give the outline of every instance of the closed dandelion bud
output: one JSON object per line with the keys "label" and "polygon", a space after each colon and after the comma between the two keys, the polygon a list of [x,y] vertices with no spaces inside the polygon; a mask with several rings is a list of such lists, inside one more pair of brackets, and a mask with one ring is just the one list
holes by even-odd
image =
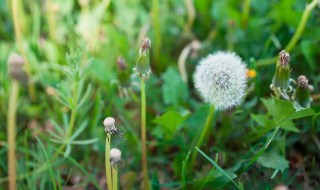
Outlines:
{"label": "closed dandelion bud", "polygon": [[305,108],[310,107],[311,102],[312,100],[310,95],[310,91],[313,89],[311,85],[309,85],[308,80],[304,75],[302,75],[298,77],[297,82],[297,87],[294,96],[294,100],[298,103],[303,107]]}
{"label": "closed dandelion bud", "polygon": [[112,148],[110,151],[110,158],[111,166],[113,166],[113,167],[118,165],[121,161],[121,152],[120,150],[116,148]]}
{"label": "closed dandelion bud", "polygon": [[126,66],[125,59],[122,57],[118,57],[117,60],[117,64],[119,71],[123,72],[124,71],[127,69],[127,64]]}
{"label": "closed dandelion bud", "polygon": [[147,38],[145,39],[144,39],[141,45],[139,52],[139,56],[137,61],[136,66],[134,69],[135,73],[140,77],[146,80],[147,79],[148,79],[151,72],[150,64],[150,60],[149,51],[151,47],[151,41]]}
{"label": "closed dandelion bud", "polygon": [[282,50],[279,54],[279,60],[277,61],[275,74],[274,74],[273,78],[272,83],[273,88],[279,88],[282,90],[286,90],[290,88],[290,62],[289,64],[290,59],[290,55],[284,50]]}
{"label": "closed dandelion bud", "polygon": [[209,103],[215,106],[217,109],[224,110],[241,104],[244,98],[247,80],[246,71],[247,71],[246,66],[239,56],[232,52],[222,52],[220,51],[209,55],[200,61],[197,67],[193,77],[194,81],[194,85],[197,90],[205,102]]}
{"label": "closed dandelion bud", "polygon": [[26,72],[24,70],[24,66],[25,62],[22,56],[21,56],[17,54],[11,54],[8,59],[8,72],[11,78],[16,80],[23,84],[27,84],[28,80],[28,76]]}

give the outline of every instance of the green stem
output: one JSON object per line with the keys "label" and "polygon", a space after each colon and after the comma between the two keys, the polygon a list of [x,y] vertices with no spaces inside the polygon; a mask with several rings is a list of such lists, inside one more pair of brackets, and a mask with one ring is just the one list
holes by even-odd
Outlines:
{"label": "green stem", "polygon": [[118,171],[116,167],[112,167],[112,178],[113,182],[112,180],[113,184],[113,190],[118,190],[118,180],[117,182],[118,178]]}
{"label": "green stem", "polygon": [[146,138],[146,99],[145,86],[145,82],[143,78],[141,78],[141,135],[142,153],[142,164],[143,180],[143,184],[144,190],[149,190],[149,181],[148,176],[147,161],[147,157]]}
{"label": "green stem", "polygon": [[190,33],[192,29],[193,24],[196,16],[196,12],[193,2],[193,0],[185,0],[186,9],[187,9],[188,18],[187,23],[185,28],[185,32],[188,33]]}
{"label": "green stem", "polygon": [[246,0],[243,2],[243,6],[242,19],[242,28],[246,28],[247,26],[248,19],[250,11],[250,8],[251,0]]}
{"label": "green stem", "polygon": [[[21,21],[18,19],[24,16],[22,15],[19,16],[19,8],[20,4],[19,0],[12,0],[11,2],[13,22],[14,26],[15,35],[16,41],[19,51],[23,57],[25,61],[25,66],[27,75],[30,77],[31,75],[31,71],[29,63],[27,57],[27,55],[23,47],[23,38],[21,28],[22,24],[18,21]],[[31,101],[35,101],[36,99],[36,93],[34,83],[31,81],[28,86],[29,98],[30,96]]]}
{"label": "green stem", "polygon": [[286,46],[285,50],[288,52],[289,52],[293,49],[300,38],[306,25],[308,19],[312,10],[315,8],[318,3],[318,0],[314,0],[309,4],[307,4],[307,5],[304,12],[303,11],[302,19],[301,19],[297,29],[294,35],[291,39],[287,46]]}
{"label": "green stem", "polygon": [[[289,52],[295,47],[303,32],[311,12],[316,6],[318,2],[318,0],[313,0],[309,5],[308,3],[303,13],[302,17],[296,30],[293,36],[285,48],[286,51]],[[276,61],[278,57],[276,55],[275,57],[259,60],[257,62],[257,66],[265,66],[270,65],[276,63]]]}
{"label": "green stem", "polygon": [[159,61],[161,45],[161,35],[159,19],[159,1],[157,0],[153,0],[152,3],[152,21],[154,28],[155,41],[155,45],[153,49],[154,51],[153,50],[154,55],[154,59],[153,59],[156,64],[157,68],[160,68]]}
{"label": "green stem", "polygon": [[51,39],[51,40],[55,42],[56,40],[56,23],[55,19],[56,21],[55,14],[53,9],[54,3],[53,5],[52,0],[48,0],[47,3],[46,9],[48,20],[49,31],[49,35]]}
{"label": "green stem", "polygon": [[111,134],[107,133],[106,143],[105,156],[105,163],[106,177],[108,190],[112,190],[112,184],[113,186],[112,181],[111,171],[110,158],[110,148],[111,138]]}
{"label": "green stem", "polygon": [[16,115],[18,98],[19,90],[19,85],[18,81],[14,80],[12,80],[11,86],[11,90],[10,95],[8,113],[7,124],[8,150],[8,166],[9,186],[9,190],[15,190],[16,188],[16,156],[15,152],[16,142],[15,138],[16,136]]}
{"label": "green stem", "polygon": [[[77,113],[77,109],[78,99],[77,95],[78,95],[79,82],[77,80],[74,84],[73,95],[73,106],[71,112],[71,117],[69,123],[66,139],[66,142],[70,143],[69,142],[70,138],[73,131],[74,126],[75,124]],[[64,150],[66,146],[66,144],[62,144],[58,149],[59,151],[56,151],[54,155],[52,156],[51,161],[55,160],[59,154],[59,152]]]}
{"label": "green stem", "polygon": [[[204,128],[203,128],[200,136],[197,141],[196,146],[197,147],[201,148],[201,146],[206,138],[209,134],[209,132],[212,126],[213,116],[214,116],[215,108],[213,104],[210,108],[210,110],[205,123]],[[192,156],[191,163],[191,167],[189,168],[193,168],[198,152],[199,151],[194,151]]]}

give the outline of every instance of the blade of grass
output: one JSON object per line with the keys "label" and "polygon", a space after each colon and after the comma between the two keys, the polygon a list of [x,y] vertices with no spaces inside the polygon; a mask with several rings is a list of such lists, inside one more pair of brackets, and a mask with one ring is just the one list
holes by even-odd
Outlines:
{"label": "blade of grass", "polygon": [[186,190],[184,189],[186,189],[186,170],[187,162],[189,158],[191,152],[189,151],[186,156],[184,160],[183,159],[182,168],[182,177],[181,175],[182,183],[182,189]]}
{"label": "blade of grass", "polygon": [[218,169],[216,170],[218,170],[227,178],[237,187],[238,190],[239,188],[239,187],[237,183],[221,168],[216,162],[209,157],[201,150],[197,147],[194,148],[203,156],[211,163],[214,164],[212,165]]}
{"label": "blade of grass", "polygon": [[251,159],[249,163],[246,167],[245,170],[251,166],[265,151],[267,149],[274,138],[279,130],[280,127],[278,125],[275,130],[273,132],[270,138],[266,141],[264,145],[255,156]]}
{"label": "blade of grass", "polygon": [[[215,167],[213,167],[210,172],[208,176],[207,177],[199,190],[202,190],[205,186],[210,178],[210,177],[213,173],[215,171]],[[215,161],[217,164],[218,161],[218,157],[219,159],[218,152],[215,157]]]}
{"label": "blade of grass", "polygon": [[56,183],[54,176],[54,175],[51,165],[48,155],[44,146],[40,139],[36,137],[36,141],[37,140],[40,147],[43,152],[43,153],[45,157],[46,161],[49,171],[50,177],[51,175],[52,184],[55,190],[57,190]]}

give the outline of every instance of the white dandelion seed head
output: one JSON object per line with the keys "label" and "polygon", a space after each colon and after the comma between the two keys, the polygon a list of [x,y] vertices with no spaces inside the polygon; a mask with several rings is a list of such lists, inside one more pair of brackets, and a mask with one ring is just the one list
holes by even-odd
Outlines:
{"label": "white dandelion seed head", "polygon": [[209,103],[213,105],[220,110],[224,110],[241,104],[245,95],[246,84],[247,80],[246,73],[246,65],[241,59],[238,55],[232,52],[222,52],[220,51],[209,55],[200,61],[193,76],[194,80],[194,85],[197,90],[205,102]]}
{"label": "white dandelion seed head", "polygon": [[104,119],[106,120],[103,121],[103,123],[105,127],[109,127],[115,125],[115,119],[112,117],[108,117]]}

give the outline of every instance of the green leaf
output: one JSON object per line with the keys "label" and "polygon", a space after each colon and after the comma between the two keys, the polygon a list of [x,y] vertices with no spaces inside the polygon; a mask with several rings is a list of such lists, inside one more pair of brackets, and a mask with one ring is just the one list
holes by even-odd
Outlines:
{"label": "green leaf", "polygon": [[[290,131],[298,132],[300,130],[295,127],[295,126],[292,120],[314,115],[315,113],[313,109],[309,108],[296,110],[293,105],[290,101],[275,99],[277,98],[273,98],[269,99],[262,99],[263,104],[265,105],[267,109],[269,114],[271,115],[275,126],[279,125],[280,127],[281,128]],[[260,124],[262,121],[262,123],[266,121],[266,118],[261,117],[259,118],[252,118]]]}
{"label": "green leaf", "polygon": [[169,139],[173,137],[173,136],[176,132],[177,131],[179,126],[186,120],[189,115],[184,115],[184,116],[177,112],[173,111],[170,111],[153,120],[153,122],[159,125],[155,130],[158,134],[162,134],[167,138]]}
{"label": "green leaf", "polygon": [[253,114],[251,114],[251,118],[255,121],[260,125],[263,127],[270,127],[274,125],[273,121],[271,120],[266,116],[262,114],[257,115]]}
{"label": "green leaf", "polygon": [[182,102],[187,99],[188,95],[188,92],[186,84],[183,82],[181,77],[179,73],[175,69],[171,68],[169,68],[162,76],[161,78],[163,79],[164,83],[162,86],[162,94],[163,100],[165,104],[171,104],[178,105],[180,101],[181,102]]}
{"label": "green leaf", "polygon": [[281,156],[274,152],[269,152],[261,155],[257,161],[259,163],[263,166],[265,167],[274,169],[279,170],[283,173],[285,169],[287,169],[289,166],[289,162],[282,156]]}

